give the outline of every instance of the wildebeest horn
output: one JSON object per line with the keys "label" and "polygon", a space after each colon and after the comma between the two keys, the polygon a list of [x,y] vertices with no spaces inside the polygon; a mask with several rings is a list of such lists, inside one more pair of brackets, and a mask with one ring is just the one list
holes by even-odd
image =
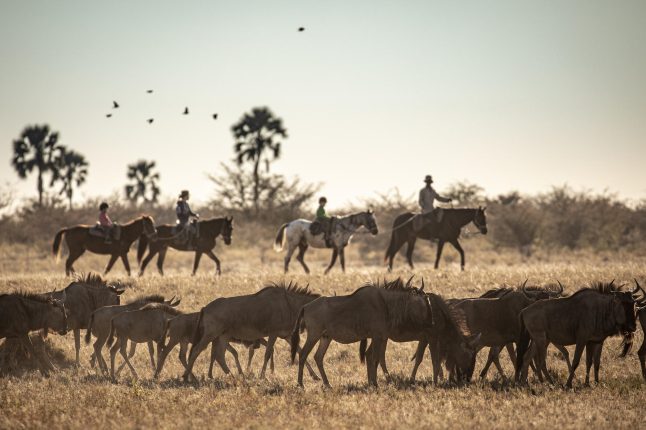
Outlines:
{"label": "wildebeest horn", "polygon": [[406,283],[406,286],[409,287],[415,275],[412,275]]}
{"label": "wildebeest horn", "polygon": [[634,295],[636,295],[640,290],[645,298],[646,297],[646,293],[638,282],[636,278],[634,278],[635,283],[636,285],[635,290],[631,293]]}
{"label": "wildebeest horn", "polygon": [[174,303],[171,300],[170,306],[175,307],[179,305],[181,301],[181,297],[177,299]]}
{"label": "wildebeest horn", "polygon": [[530,296],[526,290],[526,285],[528,281],[528,279],[526,279],[526,281],[522,284],[521,289],[521,291],[525,297],[531,300],[533,300],[532,296],[531,298]]}
{"label": "wildebeest horn", "polygon": [[424,279],[422,276],[421,285],[420,292],[423,292],[425,287]]}
{"label": "wildebeest horn", "polygon": [[561,280],[557,280],[557,282],[559,286],[560,290],[558,294],[560,295],[561,294],[564,292],[564,288],[560,281]]}

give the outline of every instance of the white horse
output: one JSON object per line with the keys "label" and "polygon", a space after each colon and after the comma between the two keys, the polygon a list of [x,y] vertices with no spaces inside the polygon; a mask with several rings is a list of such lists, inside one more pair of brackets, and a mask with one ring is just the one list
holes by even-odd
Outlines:
{"label": "white horse", "polygon": [[[298,246],[299,252],[296,258],[302,265],[306,273],[311,273],[304,260],[304,255],[309,246],[316,248],[327,248],[323,233],[312,235],[310,229],[312,222],[304,219],[299,219],[282,225],[277,234],[274,245],[275,251],[281,251],[287,242],[288,250],[284,260],[284,269],[287,273],[290,260],[294,251]],[[335,224],[334,230],[330,236],[333,252],[331,262],[325,271],[326,275],[336,262],[336,257],[340,257],[342,269],[345,273],[345,264],[344,249],[357,229],[363,226],[369,230],[372,235],[376,235],[378,231],[377,222],[372,210],[337,218]]]}

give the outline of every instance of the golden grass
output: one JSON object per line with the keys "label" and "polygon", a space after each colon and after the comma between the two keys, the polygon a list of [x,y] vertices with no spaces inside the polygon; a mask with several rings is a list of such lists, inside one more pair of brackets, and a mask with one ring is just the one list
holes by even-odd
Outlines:
{"label": "golden grass", "polygon": [[[432,385],[430,359],[425,357],[415,386],[407,383],[415,344],[388,344],[387,360],[393,379],[386,382],[380,370],[379,389],[366,388],[365,368],[358,361],[358,344],[346,346],[333,343],[326,357],[326,368],[333,389],[325,390],[305,374],[305,390],[296,388],[296,366],[289,366],[289,347],[283,340],[276,346],[276,372],[261,381],[257,376],[265,349],[256,350],[252,376],[224,376],[218,367],[215,380],[204,379],[197,384],[183,384],[179,378],[182,372],[176,350],[171,353],[159,382],[153,382],[146,347],[140,344],[133,363],[142,379],[134,382],[125,368],[118,383],[112,383],[89,367],[90,346],[82,345],[82,368],[65,367],[47,379],[32,371],[22,378],[0,377],[0,428],[44,428],[227,427],[368,427],[372,428],[451,427],[633,427],[643,422],[642,408],[646,398],[638,360],[634,352],[626,359],[618,359],[620,339],[611,339],[603,350],[600,386],[584,387],[585,367],[579,366],[574,391],[565,390],[566,367],[551,349],[548,363],[558,374],[559,383],[555,386],[531,381],[531,389],[514,387],[501,381],[492,366],[487,381],[460,388]],[[487,261],[474,259],[466,272],[460,272],[453,261],[437,272],[424,263],[415,272],[418,278],[423,276],[432,290],[448,297],[474,296],[503,283],[516,284],[528,277],[534,283],[561,281],[569,292],[593,280],[615,279],[626,282],[646,275],[641,261],[617,260],[603,262],[594,258],[578,261],[576,255],[566,255],[544,262],[509,264],[502,255],[496,264],[489,266]],[[181,310],[195,311],[215,298],[255,292],[266,282],[283,279],[279,258],[272,256],[260,262],[258,254],[247,256],[231,249],[223,260],[224,276],[213,278],[211,262],[203,258],[203,270],[195,277],[189,277],[190,258],[169,252],[167,276],[162,278],[151,271],[146,277],[134,279],[134,288],[124,294],[126,300],[140,294],[158,292],[182,297]],[[311,256],[314,275],[305,277],[297,265],[288,277],[324,294],[351,292],[367,280],[380,278],[386,275],[381,266],[359,266],[357,254],[349,262],[350,272],[344,276],[335,269],[329,277],[320,276],[327,252]],[[15,290],[43,291],[65,287],[69,281],[61,275],[61,265],[55,266],[41,253],[3,270],[0,279],[0,292]],[[48,342],[62,350],[70,362],[74,356],[72,333],[64,337],[50,336]],[[85,257],[79,268],[103,267],[105,257]],[[208,353],[201,356],[195,368],[197,376],[206,375]],[[505,353],[501,359],[508,375],[512,374],[512,366]],[[481,351],[476,372],[481,369],[487,354]],[[238,347],[244,368],[247,352]],[[113,277],[123,277],[124,273],[119,265]],[[410,276],[412,272],[402,270],[392,275]],[[643,336],[639,331],[636,341],[640,344]],[[227,355],[229,366],[233,369],[233,360]],[[8,255],[5,248],[0,255]]]}

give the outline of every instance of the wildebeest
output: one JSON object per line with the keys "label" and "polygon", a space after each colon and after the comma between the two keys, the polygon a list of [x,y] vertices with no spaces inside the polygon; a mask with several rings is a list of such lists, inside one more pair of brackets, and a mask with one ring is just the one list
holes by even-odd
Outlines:
{"label": "wildebeest", "polygon": [[[562,285],[558,290],[552,290],[539,287],[526,287],[526,281],[516,289],[502,287],[485,293],[488,297],[459,300],[453,303],[452,307],[461,311],[464,315],[467,328],[471,333],[481,333],[480,343],[482,347],[490,347],[487,363],[480,374],[481,378],[485,377],[491,362],[495,365],[502,378],[506,377],[498,359],[499,352],[502,348],[518,341],[518,336],[520,332],[519,315],[522,310],[536,301],[560,296],[563,291]],[[515,356],[512,345],[508,349],[513,362],[515,362]]]}
{"label": "wildebeest", "polygon": [[[165,303],[176,307],[180,301],[173,298],[167,302],[162,295],[149,295],[134,300],[125,305],[121,305],[105,306],[94,311],[90,318],[85,338],[86,344],[90,343],[92,333],[97,338],[93,344],[94,352],[91,362],[93,366],[96,359],[102,372],[107,375],[109,371],[107,364],[102,356],[101,351],[107,340],[110,333],[110,323],[113,317],[123,312],[139,309],[149,303]],[[153,346],[152,343],[148,343],[149,352],[153,368],[155,367],[154,360]]]}
{"label": "wildebeest", "polygon": [[[115,379],[115,363],[116,353],[119,351],[134,376],[138,380],[138,376],[127,355],[127,342],[138,343],[144,343],[155,342],[157,345],[157,351],[158,363],[165,338],[165,334],[166,322],[171,318],[181,314],[181,312],[168,304],[162,303],[149,303],[140,309],[122,312],[112,318],[110,325],[110,333],[106,345],[111,346],[110,351],[111,368],[110,372],[112,379]],[[113,344],[114,337],[116,337],[116,342]]]}
{"label": "wildebeest", "polygon": [[[200,312],[194,312],[192,313],[182,314],[170,319],[166,322],[165,335],[169,341],[163,346],[162,351],[159,357],[155,374],[156,379],[161,372],[166,359],[168,355],[177,344],[180,344],[179,359],[185,370],[188,366],[187,360],[188,346],[193,340],[197,326]],[[263,344],[266,348],[267,343],[263,338],[255,342],[242,342],[248,349],[248,355],[247,372],[249,371],[254,350]],[[212,341],[211,356],[208,377],[213,378],[213,365],[216,358],[216,343]],[[239,360],[237,351],[230,345],[225,349],[233,355],[239,374],[243,373]],[[272,372],[273,370],[273,354],[270,360]]]}
{"label": "wildebeest", "polygon": [[63,301],[63,296],[67,315],[68,330],[72,330],[74,335],[76,358],[76,366],[80,365],[80,330],[87,328],[91,316],[94,311],[100,307],[120,304],[120,296],[125,290],[123,285],[119,283],[115,283],[109,284],[105,281],[99,275],[91,273],[84,277],[80,276],[63,290],[49,293],[53,298]]}
{"label": "wildebeest", "polygon": [[18,292],[16,293],[0,295],[0,338],[17,338],[29,353],[38,360],[40,371],[43,375],[47,375],[49,371],[55,370],[44,349],[42,356],[37,354],[29,337],[30,331],[42,330],[47,331],[51,329],[62,335],[67,333],[67,316],[64,304],[65,294],[61,296],[63,301],[52,298],[47,295]]}
{"label": "wildebeest", "polygon": [[202,308],[189,356],[187,369],[184,374],[184,379],[188,380],[192,375],[192,369],[195,361],[201,352],[212,342],[216,340],[216,359],[226,372],[228,371],[224,357],[225,349],[230,340],[255,341],[261,338],[268,337],[264,360],[260,376],[264,377],[268,362],[273,352],[274,344],[278,337],[286,339],[291,333],[299,311],[304,305],[318,298],[321,295],[310,292],[307,287],[302,288],[295,284],[273,283],[254,294],[227,298],[218,298]]}
{"label": "wildebeest", "polygon": [[592,347],[603,342],[609,336],[623,334],[627,343],[631,343],[631,335],[636,329],[636,309],[634,297],[631,292],[618,290],[612,283],[599,284],[592,288],[584,288],[569,297],[536,302],[521,311],[520,318],[521,328],[517,354],[516,379],[522,382],[527,380],[527,370],[531,361],[534,357],[539,371],[543,371],[550,382],[553,381],[546,368],[546,357],[547,345],[551,342],[558,345],[576,345],[570,373],[566,385],[570,389],[584,348],[588,345]]}

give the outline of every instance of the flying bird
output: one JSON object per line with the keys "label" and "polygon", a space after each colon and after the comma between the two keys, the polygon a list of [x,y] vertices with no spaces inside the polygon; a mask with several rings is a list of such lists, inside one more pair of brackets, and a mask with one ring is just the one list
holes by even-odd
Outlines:
{"label": "flying bird", "polygon": [[188,107],[185,107],[185,109],[183,113],[185,115],[189,114],[189,110]]}
{"label": "flying bird", "polygon": [[213,119],[216,120],[218,116],[218,114],[216,113],[213,114]]}
{"label": "flying bird", "polygon": [[303,27],[299,27],[298,30],[300,32],[302,32],[306,29]]}
{"label": "flying bird", "polygon": [[119,104],[115,101],[113,101],[113,107],[114,109],[119,108]]}
{"label": "flying bird", "polygon": [[151,118],[146,121],[150,124],[152,124],[154,120],[155,119]]}
{"label": "flying bird", "polygon": [[148,92],[146,93],[150,93],[149,94],[154,92],[152,91],[154,90],[150,89],[146,91]]}
{"label": "flying bird", "polygon": [[112,114],[108,113],[109,114],[106,114],[107,119],[108,118],[112,117]]}

